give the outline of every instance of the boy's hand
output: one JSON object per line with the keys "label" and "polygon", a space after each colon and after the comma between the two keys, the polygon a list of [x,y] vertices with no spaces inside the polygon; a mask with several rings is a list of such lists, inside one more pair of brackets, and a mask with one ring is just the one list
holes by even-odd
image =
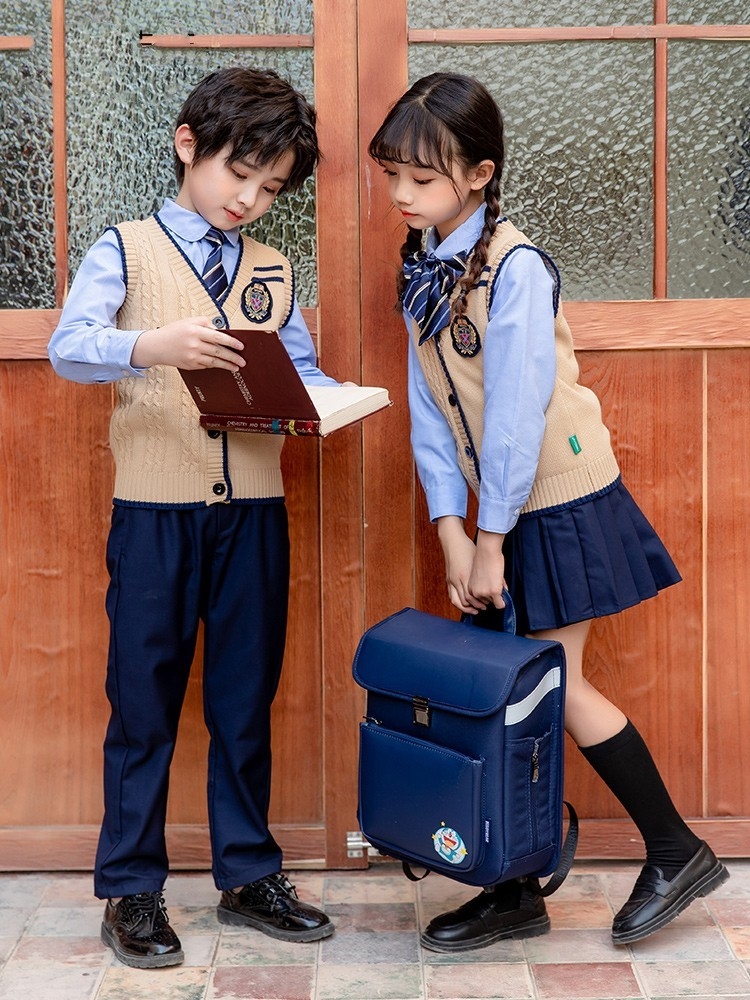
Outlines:
{"label": "boy's hand", "polygon": [[243,347],[242,342],[223,331],[215,328],[207,317],[193,317],[174,322],[155,329],[144,331],[136,341],[131,357],[131,365],[135,368],[147,368],[157,364],[165,364],[189,370],[216,367],[236,372],[247,363],[239,353]]}

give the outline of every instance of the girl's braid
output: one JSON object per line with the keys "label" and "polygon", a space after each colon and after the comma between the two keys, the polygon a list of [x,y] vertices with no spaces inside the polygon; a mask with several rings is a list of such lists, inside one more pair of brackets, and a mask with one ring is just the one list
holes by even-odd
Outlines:
{"label": "girl's braid", "polygon": [[500,204],[499,200],[500,184],[499,177],[495,174],[485,187],[484,191],[486,204],[483,229],[469,259],[468,269],[458,283],[458,294],[452,305],[452,318],[459,318],[465,315],[467,294],[476,285],[487,262],[489,245],[497,227],[497,220],[500,214]]}

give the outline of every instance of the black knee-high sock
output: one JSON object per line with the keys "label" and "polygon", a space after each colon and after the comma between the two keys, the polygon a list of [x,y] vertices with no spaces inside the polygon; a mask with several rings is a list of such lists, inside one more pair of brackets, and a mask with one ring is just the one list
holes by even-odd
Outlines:
{"label": "black knee-high sock", "polygon": [[499,884],[491,890],[494,909],[498,912],[510,912],[519,908],[520,904],[521,888],[521,884],[516,878]]}
{"label": "black knee-high sock", "polygon": [[631,816],[645,842],[647,862],[658,866],[667,880],[671,879],[697,851],[701,842],[687,826],[675,808],[648,748],[636,728],[629,720],[625,727],[614,736],[596,745],[578,748]]}

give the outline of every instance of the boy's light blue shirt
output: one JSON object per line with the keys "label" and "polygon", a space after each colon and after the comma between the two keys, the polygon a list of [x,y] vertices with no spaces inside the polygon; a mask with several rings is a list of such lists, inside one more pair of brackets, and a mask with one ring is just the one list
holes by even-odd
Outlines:
{"label": "boy's light blue shirt", "polygon": [[[50,360],[57,374],[70,380],[83,383],[112,382],[124,377],[143,376],[145,370],[132,368],[130,359],[141,330],[121,330],[116,327],[116,318],[127,292],[119,243],[114,232],[109,229],[98,239],[85,256],[74,278],[57,327],[50,340],[48,350]],[[209,227],[205,219],[167,199],[157,215],[200,275],[211,247],[204,239]],[[279,334],[303,381],[309,384],[338,385],[317,367],[314,346],[295,297],[289,320]],[[225,231],[226,240],[222,252],[222,261],[230,281],[239,259],[239,229]]]}
{"label": "boy's light blue shirt", "polygon": [[[553,281],[537,251],[521,248],[512,253],[498,274],[492,292],[487,329],[479,332],[482,339],[484,391],[484,427],[480,467],[481,471],[478,527],[491,532],[506,533],[514,526],[533,486],[545,425],[545,412],[552,394],[556,372],[553,297]],[[425,493],[431,520],[448,515],[466,516],[468,488],[457,461],[456,444],[448,423],[436,405],[425,380],[411,335],[409,339],[409,400],[412,422],[411,439],[415,460]],[[474,247],[481,233],[485,212],[484,205],[440,244],[434,229],[428,236],[427,250],[443,260]],[[407,329],[412,321],[405,310]]]}

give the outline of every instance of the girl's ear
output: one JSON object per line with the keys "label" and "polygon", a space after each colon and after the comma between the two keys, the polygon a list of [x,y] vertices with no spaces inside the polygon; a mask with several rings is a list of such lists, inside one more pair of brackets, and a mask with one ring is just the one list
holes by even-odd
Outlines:
{"label": "girl's ear", "polygon": [[186,165],[191,165],[193,158],[195,141],[195,137],[189,126],[185,124],[180,124],[176,130],[174,140],[174,145],[176,153],[181,162]]}
{"label": "girl's ear", "polygon": [[495,169],[495,163],[490,160],[483,160],[478,164],[469,169],[467,173],[467,179],[472,190],[481,190],[487,185],[494,175]]}

